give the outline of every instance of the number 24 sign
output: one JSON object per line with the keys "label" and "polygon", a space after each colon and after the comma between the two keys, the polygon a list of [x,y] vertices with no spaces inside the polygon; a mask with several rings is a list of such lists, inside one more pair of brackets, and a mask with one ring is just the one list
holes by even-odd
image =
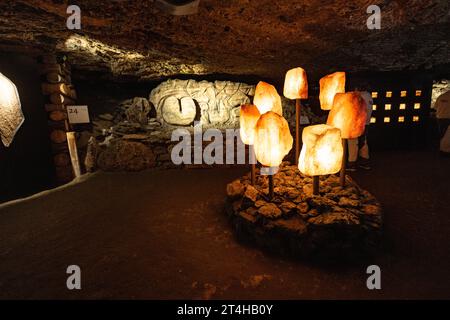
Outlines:
{"label": "number 24 sign", "polygon": [[88,123],[90,122],[89,114],[87,105],[73,105],[71,106],[67,106],[67,109],[68,119],[71,124],[75,124]]}

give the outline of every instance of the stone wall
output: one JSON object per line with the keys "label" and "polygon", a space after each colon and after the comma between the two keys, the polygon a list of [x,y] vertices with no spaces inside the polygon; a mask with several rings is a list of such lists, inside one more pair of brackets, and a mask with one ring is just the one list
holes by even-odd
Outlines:
{"label": "stone wall", "polygon": [[192,125],[195,120],[199,121],[204,126],[214,127],[218,128],[223,127],[238,127],[239,111],[240,104],[250,103],[251,98],[254,94],[255,86],[227,81],[217,81],[213,82],[189,80],[179,80],[175,79],[166,81],[162,83],[151,92],[149,100],[156,109],[157,118],[161,123],[176,126],[185,126]]}
{"label": "stone wall", "polygon": [[[176,129],[181,128],[187,130],[192,136],[194,129],[194,122],[202,126],[203,130],[214,128],[223,131],[227,128],[239,128],[239,110],[241,104],[252,102],[255,86],[227,81],[217,81],[213,82],[189,80],[169,80],[162,83],[152,90],[148,99],[144,97],[136,97],[122,101],[108,113],[94,115],[93,128],[94,139],[90,143],[87,154],[86,168],[93,171],[95,167],[107,171],[137,171],[155,167],[165,168],[184,167],[203,167],[207,165],[199,165],[177,166],[172,163],[170,155],[173,147],[178,141],[171,142],[172,132]],[[295,131],[295,102],[282,97],[283,113],[290,126],[293,135]],[[308,116],[311,122],[319,122],[318,118],[312,113],[308,107],[302,107],[302,115]],[[204,142],[202,148],[206,147],[211,142]],[[226,150],[225,139],[224,140],[224,150]]]}
{"label": "stone wall", "polygon": [[431,103],[431,107],[434,108],[435,103],[438,97],[442,94],[450,90],[450,80],[446,79],[441,79],[443,80],[435,81],[434,81],[433,85]]}

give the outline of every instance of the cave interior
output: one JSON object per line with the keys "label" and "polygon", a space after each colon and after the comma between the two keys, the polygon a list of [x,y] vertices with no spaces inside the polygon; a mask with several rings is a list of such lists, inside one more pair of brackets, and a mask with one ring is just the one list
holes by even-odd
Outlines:
{"label": "cave interior", "polygon": [[[0,255],[0,298],[43,298],[258,299],[329,299],[450,298],[449,266],[450,218],[449,157],[439,151],[440,137],[435,108],[437,97],[450,90],[450,3],[446,0],[380,1],[380,28],[369,28],[374,11],[367,10],[372,1],[204,0],[74,1],[75,9],[65,0],[20,0],[0,2],[0,72],[16,86],[24,119],[8,147],[0,143]],[[376,255],[341,264],[335,256],[332,262],[317,263],[269,253],[236,237],[224,212],[227,184],[249,173],[249,164],[199,163],[176,165],[170,154],[177,142],[170,138],[175,129],[193,133],[199,123],[204,131],[215,128],[222,132],[239,127],[239,106],[252,102],[256,86],[261,80],[274,85],[280,95],[285,119],[295,140],[296,127],[295,102],[282,96],[286,71],[301,66],[307,73],[308,97],[300,101],[306,121],[300,127],[326,123],[328,111],[321,109],[319,79],[338,70],[346,73],[345,91],[368,91],[373,101],[367,138],[370,149],[371,169],[346,172],[353,181],[376,197],[383,211],[383,232]],[[75,263],[83,267],[87,289],[70,291],[63,285],[66,266]],[[365,268],[376,263],[386,273],[382,290],[366,290]],[[294,146],[284,160],[295,162]],[[71,147],[77,151],[78,172],[75,166]],[[323,189],[335,181],[321,179]],[[70,106],[86,106],[83,112]],[[73,141],[66,132],[74,132]]]}

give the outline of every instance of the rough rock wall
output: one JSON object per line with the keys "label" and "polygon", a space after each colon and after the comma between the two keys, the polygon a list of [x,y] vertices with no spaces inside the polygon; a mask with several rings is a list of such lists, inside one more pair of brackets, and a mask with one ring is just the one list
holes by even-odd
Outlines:
{"label": "rough rock wall", "polygon": [[438,97],[442,94],[448,91],[450,91],[450,80],[445,79],[441,79],[443,80],[435,81],[433,85],[431,103],[431,107],[434,108],[435,103]]}
{"label": "rough rock wall", "polygon": [[[115,78],[131,77],[143,80],[183,74],[216,74],[252,75],[274,79],[283,79],[285,71],[299,64],[307,70],[309,76],[316,75],[317,79],[333,70],[359,71],[374,70],[412,70],[424,67],[427,69],[450,63],[447,44],[450,21],[449,0],[411,0],[383,1],[361,0],[305,0],[301,1],[283,0],[202,0],[197,14],[189,16],[173,16],[161,12],[152,0],[115,1],[107,0],[84,0],[74,1],[80,6],[82,14],[82,35],[66,28],[68,1],[56,0],[21,0],[17,1],[0,1],[0,49],[13,51],[54,50],[65,51],[76,68],[91,71],[97,71]],[[366,25],[367,17],[367,6],[377,3],[382,10],[381,30],[369,30]]]}

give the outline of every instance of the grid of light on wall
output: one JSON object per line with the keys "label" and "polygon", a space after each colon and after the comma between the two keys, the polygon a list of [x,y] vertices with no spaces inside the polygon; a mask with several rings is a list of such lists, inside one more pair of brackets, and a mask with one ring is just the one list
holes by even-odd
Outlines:
{"label": "grid of light on wall", "polygon": [[[418,89],[409,90],[405,89],[401,89],[397,91],[388,90],[384,91],[372,91],[371,95],[373,99],[378,99],[380,96],[383,101],[374,102],[372,109],[374,113],[370,119],[370,123],[378,123],[378,122],[387,124],[390,123],[415,123],[420,122],[421,118],[417,113],[411,115],[411,112],[421,110],[422,108],[421,102],[415,101],[417,102],[411,101],[417,96],[419,100],[422,96],[422,90]],[[380,112],[379,117],[381,118],[377,120],[377,112]],[[395,112],[391,116],[390,112]],[[381,104],[381,108],[377,107]],[[398,114],[399,110],[401,114]]]}

